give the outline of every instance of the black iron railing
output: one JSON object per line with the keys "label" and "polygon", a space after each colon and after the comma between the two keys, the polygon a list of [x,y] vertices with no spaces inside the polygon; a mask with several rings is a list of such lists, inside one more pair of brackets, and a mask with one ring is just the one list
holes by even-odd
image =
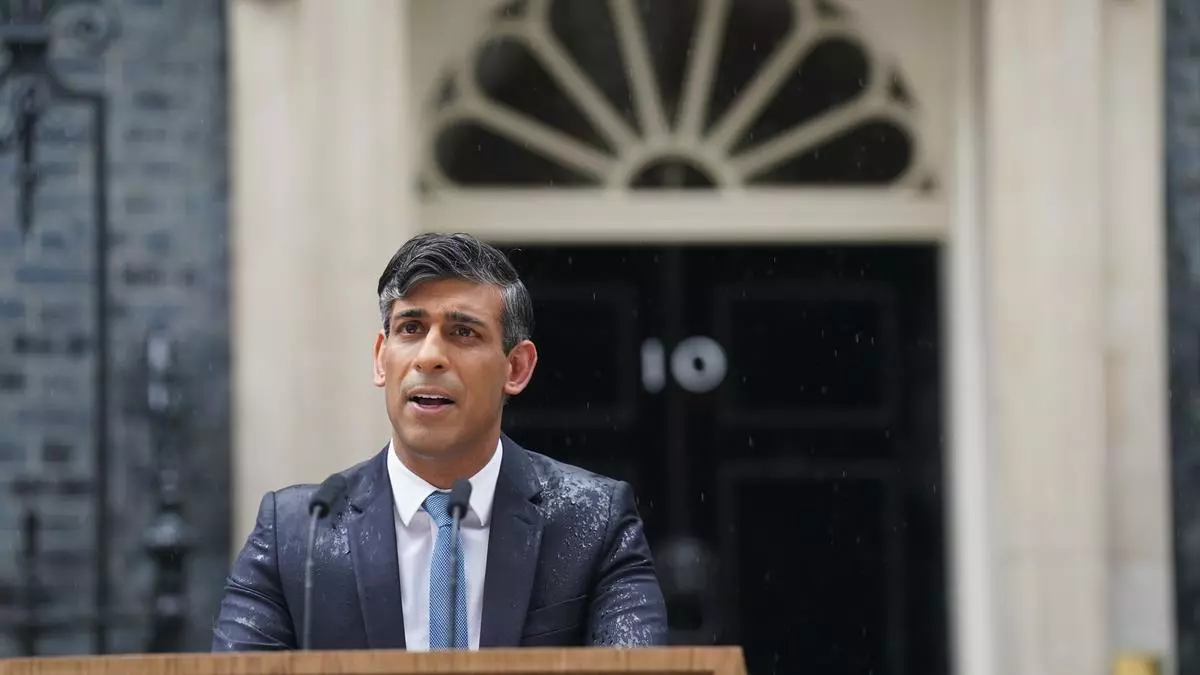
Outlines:
{"label": "black iron railing", "polygon": [[[109,342],[106,317],[108,308],[108,177],[106,137],[108,107],[106,98],[101,91],[82,91],[66,84],[56,73],[51,55],[56,28],[65,32],[61,34],[102,49],[105,23],[92,5],[64,0],[47,4],[39,0],[8,0],[6,16],[0,17],[0,46],[6,62],[0,65],[0,87],[12,87],[11,132],[0,139],[0,153],[15,152],[17,161],[17,223],[27,237],[37,221],[36,198],[39,186],[38,127],[46,112],[55,105],[82,105],[91,111],[93,129],[92,205],[95,228],[93,302],[96,319],[93,434],[95,475],[91,487],[94,503],[95,533],[95,574],[94,604],[100,615],[92,625],[93,648],[98,654],[107,651],[107,623],[102,615],[110,603],[108,581],[110,531],[108,502],[109,432],[108,424]],[[71,25],[55,25],[54,20],[67,6],[83,10],[66,14]],[[27,634],[22,634],[22,644],[34,642]]]}
{"label": "black iron railing", "polygon": [[182,649],[187,627],[186,558],[191,548],[191,540],[183,511],[184,501],[183,477],[185,473],[182,432],[184,404],[175,344],[166,333],[153,333],[146,343],[147,395],[146,403],[150,418],[154,449],[155,516],[146,534],[146,546],[155,563],[155,575],[150,612],[151,623],[147,652],[173,652]]}
{"label": "black iron railing", "polygon": [[[110,447],[109,222],[108,206],[109,182],[107,136],[109,105],[103,86],[84,90],[65,81],[56,70],[55,51],[61,48],[99,60],[113,31],[100,3],[81,0],[0,0],[0,88],[12,105],[7,114],[0,112],[0,153],[14,159],[16,199],[11,213],[0,213],[0,221],[15,221],[27,243],[39,221],[38,198],[43,179],[39,133],[49,111],[58,106],[86,108],[92,125],[91,220],[94,224],[94,277],[89,287],[96,322],[94,346],[94,409],[91,433],[94,474],[69,478],[40,475],[19,477],[9,483],[22,513],[17,580],[0,584],[12,601],[0,615],[0,631],[10,632],[23,655],[39,654],[39,643],[50,633],[89,631],[94,654],[110,651],[110,630],[115,622],[145,626],[147,651],[177,651],[182,649],[186,627],[185,559],[189,546],[183,511],[181,446],[178,371],[171,342],[162,334],[151,335],[145,345],[146,413],[154,441],[153,479],[154,513],[143,544],[155,567],[149,606],[116,608],[109,583],[113,535],[109,496],[111,461]],[[92,500],[94,549],[84,552],[43,551],[40,544],[46,521],[37,505],[64,495]],[[54,565],[70,570],[89,565],[96,579],[90,609],[66,613],[52,607],[50,587],[40,570],[53,558]]]}

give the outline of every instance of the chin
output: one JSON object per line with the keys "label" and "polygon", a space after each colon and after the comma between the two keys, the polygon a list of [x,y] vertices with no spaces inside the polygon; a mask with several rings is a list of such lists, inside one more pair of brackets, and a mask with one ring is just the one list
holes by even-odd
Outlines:
{"label": "chin", "polygon": [[421,429],[423,430],[413,430],[399,436],[400,443],[410,452],[423,457],[436,458],[445,454],[458,440],[457,435],[447,430]]}

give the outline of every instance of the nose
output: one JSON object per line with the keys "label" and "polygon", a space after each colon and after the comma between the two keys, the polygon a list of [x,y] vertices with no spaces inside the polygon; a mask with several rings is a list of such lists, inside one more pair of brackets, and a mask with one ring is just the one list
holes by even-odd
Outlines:
{"label": "nose", "polygon": [[437,331],[429,331],[421,344],[420,348],[413,361],[413,366],[416,370],[424,372],[442,370],[448,366],[447,356],[444,342]]}

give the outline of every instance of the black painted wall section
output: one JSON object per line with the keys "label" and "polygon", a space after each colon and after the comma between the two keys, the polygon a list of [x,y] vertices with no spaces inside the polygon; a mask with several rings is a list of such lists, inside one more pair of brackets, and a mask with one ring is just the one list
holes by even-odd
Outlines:
{"label": "black painted wall section", "polygon": [[[25,234],[15,218],[17,162],[11,153],[0,155],[0,658],[21,651],[17,632],[27,594],[20,557],[22,522],[32,512],[40,522],[38,573],[45,587],[37,598],[45,625],[36,648],[43,654],[83,653],[95,650],[91,629],[83,620],[93,613],[96,584],[95,508],[88,481],[99,474],[93,454],[98,317],[94,310],[96,219],[93,183],[97,133],[107,140],[110,305],[106,320],[110,343],[108,397],[110,452],[108,585],[115,615],[110,623],[109,651],[142,651],[148,647],[154,566],[143,542],[155,510],[155,441],[148,411],[143,342],[151,329],[165,329],[177,342],[182,413],[178,433],[168,441],[183,459],[184,515],[195,547],[187,558],[186,649],[205,649],[229,554],[230,452],[225,21],[223,0],[101,0],[95,3],[112,38],[97,56],[56,50],[58,70],[70,84],[105,92],[110,107],[106,128],[97,128],[85,108],[57,106],[49,109],[37,132],[38,184],[32,228]],[[0,134],[9,122],[8,88],[0,93]]]}
{"label": "black painted wall section", "polygon": [[1200,4],[1192,0],[1166,0],[1166,126],[1169,304],[1170,404],[1173,465],[1179,673],[1200,672]]}

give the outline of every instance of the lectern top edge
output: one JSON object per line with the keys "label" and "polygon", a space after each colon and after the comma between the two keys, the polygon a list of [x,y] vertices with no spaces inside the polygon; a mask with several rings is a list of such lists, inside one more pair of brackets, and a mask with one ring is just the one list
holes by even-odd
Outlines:
{"label": "lectern top edge", "polygon": [[121,655],[108,656],[36,658],[0,661],[0,675],[388,675],[418,675],[429,673],[444,675],[566,675],[746,675],[742,650],[738,647],[667,647],[663,648],[589,648],[547,649],[535,648],[432,652],[377,651],[282,652],[225,654]]}

